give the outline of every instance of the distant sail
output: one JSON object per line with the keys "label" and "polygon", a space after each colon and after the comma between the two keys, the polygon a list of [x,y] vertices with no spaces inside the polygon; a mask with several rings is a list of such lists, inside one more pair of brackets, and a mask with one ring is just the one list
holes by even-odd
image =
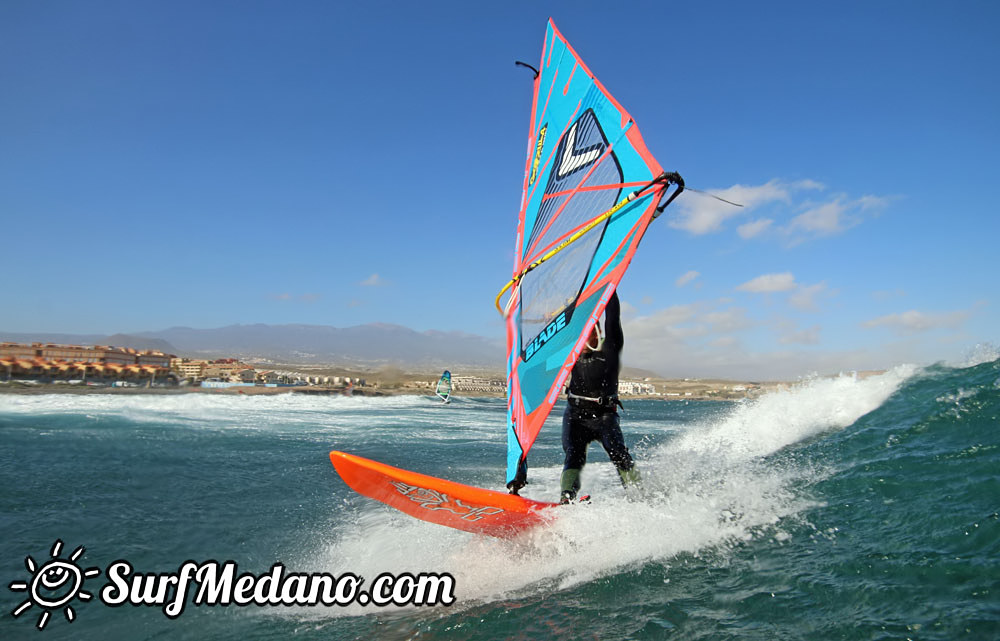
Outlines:
{"label": "distant sail", "polygon": [[437,384],[435,392],[437,396],[441,398],[445,403],[449,403],[452,389],[451,372],[446,370],[444,371]]}
{"label": "distant sail", "polygon": [[[674,173],[665,173],[646,147],[632,118],[595,78],[550,19],[535,84],[512,278],[497,297],[497,306],[505,316],[508,352],[508,482],[514,479],[518,465],[525,458],[563,388],[588,335],[623,276],[649,223],[683,188],[683,181]],[[661,81],[656,75],[649,75],[650,83]],[[501,306],[501,298],[508,293],[506,305]]]}

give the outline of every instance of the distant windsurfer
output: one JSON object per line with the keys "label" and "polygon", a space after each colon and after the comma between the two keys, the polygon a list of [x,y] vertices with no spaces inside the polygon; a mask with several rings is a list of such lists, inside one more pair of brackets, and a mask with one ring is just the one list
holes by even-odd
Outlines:
{"label": "distant windsurfer", "polygon": [[[620,360],[624,339],[620,318],[620,302],[616,291],[605,308],[604,333],[598,321],[589,335],[584,349],[572,370],[567,396],[567,406],[563,416],[562,442],[565,455],[564,466],[560,481],[560,503],[570,503],[575,499],[580,487],[580,475],[585,464],[589,444],[594,441],[600,441],[617,470],[622,483],[626,488],[639,482],[640,476],[624,441],[617,409],[621,404],[618,395]],[[516,476],[508,485],[510,492],[515,494],[526,484],[527,468],[526,459],[521,459]]]}

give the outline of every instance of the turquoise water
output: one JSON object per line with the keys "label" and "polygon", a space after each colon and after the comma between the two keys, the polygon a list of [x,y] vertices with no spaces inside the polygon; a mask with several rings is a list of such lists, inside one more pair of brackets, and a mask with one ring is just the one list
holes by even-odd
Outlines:
{"label": "turquoise water", "polygon": [[[745,403],[627,402],[622,426],[644,476],[644,497],[627,501],[603,452],[595,444],[583,482],[594,503],[567,508],[553,525],[512,542],[482,538],[412,519],[353,493],[338,479],[327,452],[339,449],[418,471],[484,487],[501,487],[505,473],[504,402],[456,397],[448,407],[426,397],[363,398],[283,396],[0,395],[0,638],[341,639],[997,639],[1000,627],[1000,360],[961,367],[901,367],[874,378],[819,379]],[[279,560],[292,572],[354,573],[370,580],[382,572],[449,572],[455,579],[456,603],[446,608],[188,606],[180,617],[169,620],[158,606],[107,606],[98,599],[108,565],[122,558],[144,573],[173,573],[184,561],[235,560],[241,572],[265,573]],[[78,566],[103,570],[83,585],[95,598],[70,602],[76,619],[67,621],[64,606],[53,607],[42,632],[35,629],[44,608],[37,603],[15,618],[11,614],[27,598],[8,585],[33,579],[24,558],[48,562],[56,539],[64,542],[59,558],[84,545]],[[529,497],[551,500],[556,494],[561,455],[557,418],[551,420],[531,455]]]}

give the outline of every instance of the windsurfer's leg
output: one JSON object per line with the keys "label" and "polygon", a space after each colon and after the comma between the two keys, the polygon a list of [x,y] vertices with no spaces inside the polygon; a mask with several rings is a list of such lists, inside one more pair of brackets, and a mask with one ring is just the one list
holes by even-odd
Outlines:
{"label": "windsurfer's leg", "polygon": [[580,488],[580,474],[586,462],[587,448],[590,439],[586,435],[588,431],[583,424],[582,418],[568,407],[563,416],[563,423],[562,442],[565,455],[564,466],[560,481],[560,502],[568,502],[573,500]]}
{"label": "windsurfer's leg", "polygon": [[560,481],[560,503],[568,503],[575,499],[576,495],[580,488],[580,484],[579,479],[581,470],[572,468],[564,468]]}
{"label": "windsurfer's leg", "polygon": [[623,435],[620,428],[620,422],[618,412],[611,412],[600,416],[601,437],[603,446],[618,472],[621,482],[626,489],[631,485],[639,484],[640,478],[639,471],[636,467],[624,441]]}

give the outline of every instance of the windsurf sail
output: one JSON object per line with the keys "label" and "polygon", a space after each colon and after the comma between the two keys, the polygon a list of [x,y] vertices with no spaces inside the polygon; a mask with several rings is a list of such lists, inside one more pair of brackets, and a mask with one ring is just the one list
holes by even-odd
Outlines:
{"label": "windsurf sail", "polygon": [[649,223],[684,189],[680,175],[665,172],[649,152],[631,116],[597,80],[550,19],[535,81],[521,204],[516,235],[512,278],[496,297],[497,308],[505,315],[508,356],[508,487],[512,483],[559,396],[589,334],[623,276]]}
{"label": "windsurf sail", "polygon": [[436,386],[435,393],[439,397],[446,403],[450,403],[450,397],[452,389],[451,372],[446,370],[443,373]]}

